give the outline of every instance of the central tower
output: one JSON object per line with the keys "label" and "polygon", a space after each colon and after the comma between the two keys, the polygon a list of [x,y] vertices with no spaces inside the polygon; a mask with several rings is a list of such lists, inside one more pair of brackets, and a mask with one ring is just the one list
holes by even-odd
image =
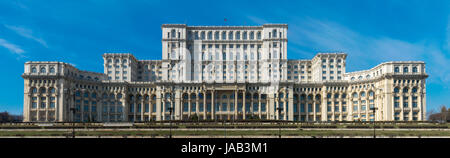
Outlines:
{"label": "central tower", "polygon": [[164,24],[162,27],[162,58],[162,81],[180,83],[178,82],[195,83],[209,82],[224,83],[251,83],[277,81],[286,80],[287,52],[287,24],[265,24],[261,26],[187,26],[183,24]]}

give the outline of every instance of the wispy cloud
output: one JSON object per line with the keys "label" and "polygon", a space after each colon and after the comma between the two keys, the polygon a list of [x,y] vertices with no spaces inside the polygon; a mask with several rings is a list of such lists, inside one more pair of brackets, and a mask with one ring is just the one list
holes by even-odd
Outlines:
{"label": "wispy cloud", "polygon": [[20,56],[22,56],[25,51],[18,46],[9,42],[9,41],[0,38],[0,46],[6,48],[12,53],[16,54]]}
{"label": "wispy cloud", "polygon": [[247,16],[248,19],[252,22],[256,24],[261,25],[269,22],[261,18],[254,16]]}
{"label": "wispy cloud", "polygon": [[[440,49],[439,44],[431,43],[424,40],[411,42],[392,38],[384,36],[378,37],[370,36],[359,33],[337,23],[329,21],[310,18],[296,19],[297,23],[289,25],[290,43],[297,46],[305,48],[311,48],[315,51],[310,53],[313,54],[323,51],[325,52],[330,51],[342,51],[349,54],[348,61],[350,69],[354,71],[358,69],[366,69],[379,63],[389,61],[394,61],[425,60],[427,66],[427,70],[430,75],[430,82],[446,83],[450,82],[450,68],[447,66],[450,62],[450,58]],[[447,28],[448,39],[450,37],[450,28]],[[304,54],[304,52],[299,53]]]}
{"label": "wispy cloud", "polygon": [[450,16],[449,14],[447,21],[446,36],[446,47],[447,51],[450,51]]}
{"label": "wispy cloud", "polygon": [[48,48],[47,42],[43,39],[34,35],[32,30],[24,27],[8,25],[4,24],[5,27],[15,32],[21,36],[35,41],[39,43],[45,47]]}

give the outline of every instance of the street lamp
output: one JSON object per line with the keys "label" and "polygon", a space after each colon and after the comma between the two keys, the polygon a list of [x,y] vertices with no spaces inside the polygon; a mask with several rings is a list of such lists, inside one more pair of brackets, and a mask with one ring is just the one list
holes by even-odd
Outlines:
{"label": "street lamp", "polygon": [[278,115],[279,123],[278,122],[279,126],[279,138],[281,138],[281,116],[280,118],[281,114],[281,110],[282,112],[283,108],[279,107],[275,109],[279,110],[278,111]]}
{"label": "street lamp", "polygon": [[374,128],[373,134],[374,138],[376,138],[375,127],[375,122],[376,116],[375,118],[375,113],[378,108],[376,107],[371,107],[373,108],[369,108],[373,111],[374,118],[373,123],[373,130]]}
{"label": "street lamp", "polygon": [[75,138],[75,132],[74,128],[75,124],[74,117],[75,117],[76,109],[72,107],[73,108],[70,108],[71,113],[72,111],[72,138]]}
{"label": "street lamp", "polygon": [[169,129],[170,127],[170,133],[169,138],[172,138],[172,129],[171,131],[172,125],[172,113],[173,107],[168,107],[169,113],[169,115],[170,119],[169,117],[170,125]]}

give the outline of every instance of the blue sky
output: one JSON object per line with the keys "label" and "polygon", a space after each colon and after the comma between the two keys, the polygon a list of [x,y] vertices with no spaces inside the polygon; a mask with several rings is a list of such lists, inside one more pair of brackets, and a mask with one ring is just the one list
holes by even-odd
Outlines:
{"label": "blue sky", "polygon": [[109,52],[130,52],[140,59],[161,59],[161,23],[185,23],[189,25],[258,25],[266,23],[285,23],[289,24],[288,37],[288,59],[311,59],[317,52],[340,51],[348,53],[347,64],[347,72],[368,69],[386,61],[421,60],[426,62],[427,73],[431,76],[427,79],[427,98],[428,110],[435,109],[441,105],[450,106],[450,1],[398,0],[387,1],[377,0],[351,0],[265,1],[172,1],[168,0],[160,1],[76,0],[71,1],[49,0],[1,0],[0,5],[0,65],[2,69],[1,83],[3,87],[0,93],[0,111],[9,111],[15,114],[21,114],[23,101],[23,80],[20,76],[23,71],[23,64],[27,61],[61,61],[70,63],[83,70],[103,72],[101,53]]}

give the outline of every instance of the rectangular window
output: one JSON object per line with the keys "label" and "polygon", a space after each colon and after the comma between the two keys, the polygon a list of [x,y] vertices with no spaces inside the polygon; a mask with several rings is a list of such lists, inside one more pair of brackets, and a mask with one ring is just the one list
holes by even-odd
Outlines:
{"label": "rectangular window", "polygon": [[261,112],[266,112],[266,103],[261,103]]}
{"label": "rectangular window", "polygon": [[312,112],[313,108],[312,110],[312,104],[308,104],[308,112]]}

